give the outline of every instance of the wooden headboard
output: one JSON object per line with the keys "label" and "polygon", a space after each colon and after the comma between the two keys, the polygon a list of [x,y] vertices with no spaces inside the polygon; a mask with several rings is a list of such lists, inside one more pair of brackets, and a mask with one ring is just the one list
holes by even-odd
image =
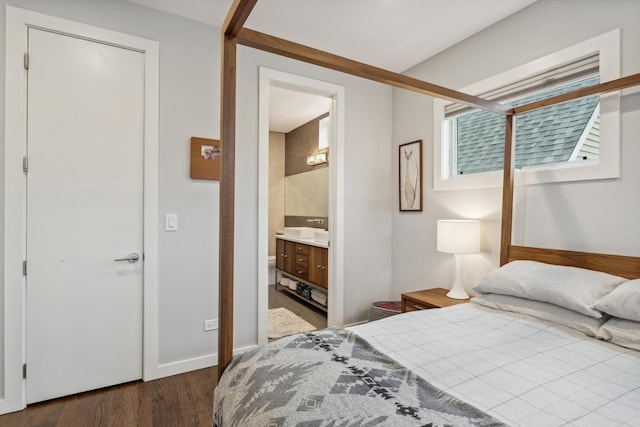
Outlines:
{"label": "wooden headboard", "polygon": [[510,245],[508,249],[508,262],[519,260],[532,260],[551,264],[571,266],[593,270],[600,271],[629,279],[633,279],[640,278],[640,257],[623,256],[583,252],[549,249]]}

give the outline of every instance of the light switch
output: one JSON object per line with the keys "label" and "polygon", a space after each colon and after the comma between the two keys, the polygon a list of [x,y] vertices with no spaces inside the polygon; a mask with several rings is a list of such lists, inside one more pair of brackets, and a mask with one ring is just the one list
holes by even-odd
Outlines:
{"label": "light switch", "polygon": [[178,229],[178,219],[177,214],[166,214],[165,217],[165,230],[168,231],[177,231]]}

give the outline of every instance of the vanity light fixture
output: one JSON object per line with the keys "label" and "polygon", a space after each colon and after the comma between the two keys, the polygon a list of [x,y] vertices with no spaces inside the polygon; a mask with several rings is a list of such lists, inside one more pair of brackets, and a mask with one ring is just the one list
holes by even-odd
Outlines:
{"label": "vanity light fixture", "polygon": [[306,163],[313,166],[325,163],[327,162],[327,153],[325,152],[320,152],[322,153],[311,154],[313,155],[308,155],[306,159]]}

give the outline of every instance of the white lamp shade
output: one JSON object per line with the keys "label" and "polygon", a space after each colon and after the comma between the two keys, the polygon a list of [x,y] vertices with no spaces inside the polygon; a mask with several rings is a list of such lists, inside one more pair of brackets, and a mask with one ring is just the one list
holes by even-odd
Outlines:
{"label": "white lamp shade", "polygon": [[476,220],[437,220],[437,251],[446,253],[463,254],[472,254],[480,252],[480,222]]}

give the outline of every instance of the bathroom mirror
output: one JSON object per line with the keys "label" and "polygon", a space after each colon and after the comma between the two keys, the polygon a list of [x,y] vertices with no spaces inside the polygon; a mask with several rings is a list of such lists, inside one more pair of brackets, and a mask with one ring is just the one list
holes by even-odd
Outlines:
{"label": "bathroom mirror", "polygon": [[314,170],[285,177],[285,216],[301,216],[328,217],[328,167],[323,167]]}

